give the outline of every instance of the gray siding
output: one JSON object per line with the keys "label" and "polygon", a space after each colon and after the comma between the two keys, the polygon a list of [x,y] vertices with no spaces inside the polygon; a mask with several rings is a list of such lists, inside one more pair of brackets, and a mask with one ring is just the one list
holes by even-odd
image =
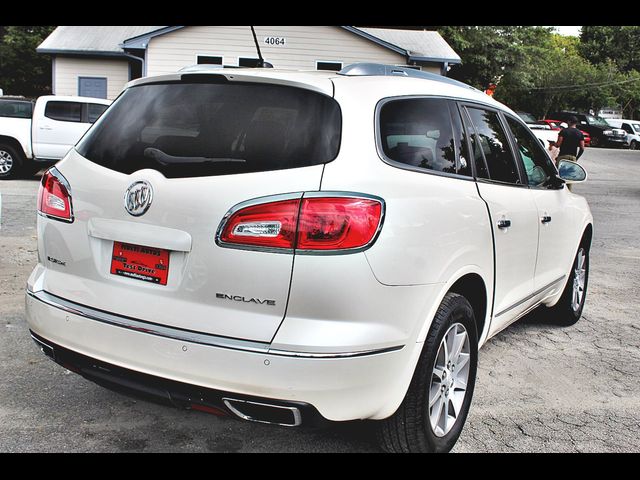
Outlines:
{"label": "gray siding", "polygon": [[[341,62],[345,65],[358,62],[369,62],[405,65],[405,58],[401,55],[338,27],[323,26],[255,26],[256,33],[263,57],[277,68],[316,70],[316,60]],[[152,39],[149,44],[147,55],[147,76],[172,73],[183,67],[197,63],[197,55],[224,56],[224,65],[237,65],[239,57],[257,58],[257,54],[250,28],[246,26],[190,26]],[[266,36],[283,37],[287,40],[285,46],[270,46],[263,44]]]}
{"label": "gray siding", "polygon": [[107,78],[107,98],[111,100],[115,99],[123,89],[129,79],[129,66],[127,60],[109,59],[90,59],[60,56],[56,56],[53,65],[53,93],[56,95],[78,95],[78,77],[103,77]]}

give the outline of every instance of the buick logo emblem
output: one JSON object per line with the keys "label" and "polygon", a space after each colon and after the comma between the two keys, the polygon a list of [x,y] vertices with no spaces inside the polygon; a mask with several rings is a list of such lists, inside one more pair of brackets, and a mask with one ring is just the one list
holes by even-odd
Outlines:
{"label": "buick logo emblem", "polygon": [[134,183],[126,190],[124,198],[125,209],[133,216],[141,216],[146,212],[152,203],[153,191],[151,185],[145,181],[139,181]]}

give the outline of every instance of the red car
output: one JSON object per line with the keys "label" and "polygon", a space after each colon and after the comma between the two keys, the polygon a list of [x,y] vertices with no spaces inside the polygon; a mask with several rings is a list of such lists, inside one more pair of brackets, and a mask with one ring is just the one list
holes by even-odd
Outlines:
{"label": "red car", "polygon": [[[549,125],[552,130],[561,130],[562,128],[560,125],[561,121],[557,120],[549,119],[544,120],[540,120],[535,123],[542,125]],[[590,146],[591,140],[589,133],[583,130],[580,130],[584,136],[585,146]]]}

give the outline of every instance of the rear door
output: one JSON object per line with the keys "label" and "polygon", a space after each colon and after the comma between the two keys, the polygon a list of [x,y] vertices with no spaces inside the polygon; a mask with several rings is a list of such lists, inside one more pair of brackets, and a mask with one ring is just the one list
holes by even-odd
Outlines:
{"label": "rear door", "polygon": [[478,191],[486,203],[490,214],[494,238],[495,258],[495,281],[493,318],[489,333],[492,335],[506,326],[521,313],[529,307],[528,298],[534,290],[534,276],[538,243],[538,209],[523,180],[514,157],[504,125],[497,110],[470,104],[463,107],[467,114],[468,129],[473,133],[470,137],[476,170]]}
{"label": "rear door", "polygon": [[[216,231],[226,213],[239,203],[276,194],[283,198],[299,198],[303,191],[318,190],[324,164],[337,156],[341,129],[340,107],[330,96],[300,88],[269,84],[217,83],[200,78],[195,82],[173,82],[132,87],[118,99],[66,160],[57,165],[71,186],[75,219],[74,223],[48,222],[43,238],[45,254],[67,263],[63,266],[49,262],[45,290],[68,300],[136,319],[193,331],[262,342],[270,341],[284,317],[293,266],[293,254],[228,248],[216,244]],[[145,204],[142,208],[128,212],[126,202]],[[140,267],[140,275],[122,274]],[[151,274],[143,268],[164,267]],[[138,197],[128,193],[140,188]],[[144,192],[140,185],[146,185],[152,190]]]}

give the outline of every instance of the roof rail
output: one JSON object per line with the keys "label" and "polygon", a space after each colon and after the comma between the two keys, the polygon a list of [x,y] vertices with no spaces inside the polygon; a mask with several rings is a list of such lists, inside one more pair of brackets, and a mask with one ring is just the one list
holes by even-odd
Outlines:
{"label": "roof rail", "polygon": [[480,91],[475,88],[462,82],[441,75],[414,69],[390,65],[371,63],[356,63],[347,66],[338,72],[339,75],[348,76],[394,76],[418,78],[445,83],[477,91]]}
{"label": "roof rail", "polygon": [[184,67],[179,70],[178,69],[178,73],[190,73],[192,72],[201,73],[204,71],[216,71],[226,69],[251,68],[273,68],[273,65],[270,63],[265,61],[263,67],[244,67],[232,65],[210,64],[196,64]]}

